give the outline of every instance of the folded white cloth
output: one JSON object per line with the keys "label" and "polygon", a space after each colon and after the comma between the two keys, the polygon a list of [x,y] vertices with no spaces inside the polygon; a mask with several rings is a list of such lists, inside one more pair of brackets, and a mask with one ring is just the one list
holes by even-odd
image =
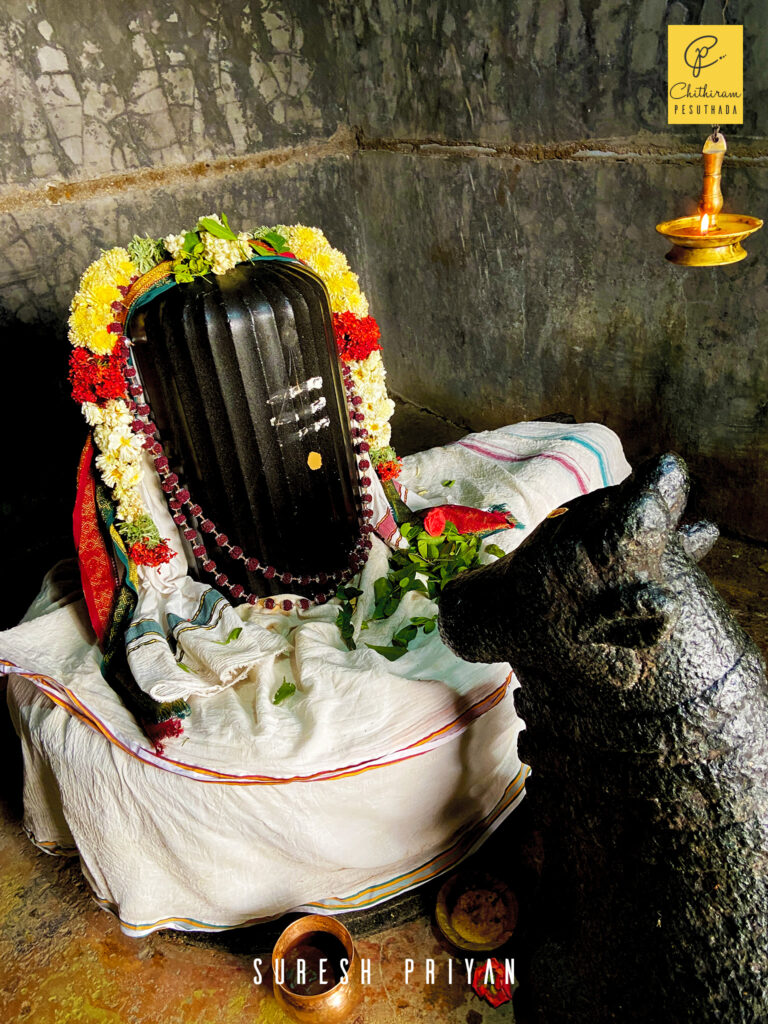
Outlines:
{"label": "folded white cloth", "polygon": [[[243,680],[257,664],[271,663],[276,656],[287,651],[290,645],[284,637],[268,630],[257,621],[243,621],[222,594],[188,576],[178,577],[173,590],[162,592],[147,585],[141,585],[136,611],[125,637],[128,661],[134,678],[148,694],[158,701],[209,695]],[[176,654],[170,645],[172,639]]]}
{"label": "folded white cloth", "polygon": [[504,505],[522,524],[525,529],[496,534],[492,542],[510,551],[555,508],[578,496],[622,481],[631,471],[615,433],[599,423],[565,424],[533,421],[468,435],[456,443],[424,451],[405,460],[400,482],[409,491],[407,503],[416,508],[415,496],[426,506],[449,503],[487,508],[492,505]]}

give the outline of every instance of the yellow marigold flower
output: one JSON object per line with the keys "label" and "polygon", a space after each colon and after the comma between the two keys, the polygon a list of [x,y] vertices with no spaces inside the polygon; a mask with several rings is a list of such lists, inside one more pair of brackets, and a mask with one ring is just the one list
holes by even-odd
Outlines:
{"label": "yellow marigold flower", "polygon": [[287,226],[279,226],[275,229],[287,238],[290,249],[324,280],[328,288],[331,301],[331,307],[334,312],[342,312],[350,310],[360,317],[368,315],[367,301],[360,291],[357,276],[351,272],[346,256],[339,250],[332,247],[320,229],[299,225]]}
{"label": "yellow marigold flower", "polygon": [[299,257],[308,261],[316,253],[331,250],[330,244],[321,230],[317,228],[300,225],[289,226],[287,235],[291,250]]}
{"label": "yellow marigold flower", "polygon": [[349,310],[360,318],[366,317],[369,313],[369,307],[367,299],[363,292],[359,289],[353,294],[349,296]]}
{"label": "yellow marigold flower", "polygon": [[330,274],[331,268],[333,262],[332,253],[328,252],[314,253],[309,262],[311,267],[320,277],[324,278]]}
{"label": "yellow marigold flower", "polygon": [[115,275],[114,271],[104,263],[102,259],[91,264],[84,273],[81,278],[79,290],[81,294],[85,294],[92,289],[100,285],[113,283]]}
{"label": "yellow marigold flower", "polygon": [[83,347],[87,347],[92,333],[97,325],[94,318],[92,308],[82,302],[73,305],[71,314],[69,318],[70,332],[70,339],[72,344]]}
{"label": "yellow marigold flower", "polygon": [[82,279],[77,298],[77,304],[85,303],[91,306],[100,308],[104,307],[108,309],[112,302],[122,297],[118,289],[113,276],[108,277],[101,274],[96,274]]}
{"label": "yellow marigold flower", "polygon": [[109,283],[105,283],[99,282],[92,288],[89,296],[93,305],[99,309],[105,308],[111,313],[110,304],[119,299],[121,294],[116,286]]}
{"label": "yellow marigold flower", "polygon": [[121,247],[115,247],[105,253],[97,263],[110,272],[110,277],[116,284],[127,285],[131,277],[137,275],[138,271],[126,249]]}
{"label": "yellow marigold flower", "polygon": [[[115,314],[111,307],[111,303],[115,299],[110,299],[109,302],[94,303],[92,307],[92,315],[97,326],[107,325],[115,320]],[[117,291],[118,298],[121,297],[119,291]]]}
{"label": "yellow marigold flower", "polygon": [[351,272],[347,271],[326,281],[331,301],[332,312],[343,312],[349,310],[359,317],[368,316],[368,303],[359,287],[357,275]]}
{"label": "yellow marigold flower", "polygon": [[341,277],[344,273],[349,271],[349,266],[345,256],[337,250],[332,249],[325,251],[311,253],[305,258],[308,265],[320,276],[325,280]]}
{"label": "yellow marigold flower", "polygon": [[[330,260],[330,264],[329,273],[333,276],[341,276],[347,273],[351,273],[346,256],[340,251],[336,249],[332,249],[329,254]],[[357,280],[355,275],[355,281]]]}
{"label": "yellow marigold flower", "polygon": [[85,344],[93,352],[98,355],[106,355],[113,349],[117,336],[106,329],[106,327],[98,327],[90,336]]}
{"label": "yellow marigold flower", "polygon": [[103,270],[98,261],[89,265],[82,275],[80,281],[79,293],[90,287],[97,282],[103,277]]}

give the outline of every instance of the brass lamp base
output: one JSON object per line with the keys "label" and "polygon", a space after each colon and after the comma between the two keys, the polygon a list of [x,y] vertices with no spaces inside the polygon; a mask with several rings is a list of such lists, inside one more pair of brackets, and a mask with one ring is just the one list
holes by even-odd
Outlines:
{"label": "brass lamp base", "polygon": [[666,259],[678,265],[702,267],[725,265],[743,260],[748,254],[740,243],[751,234],[762,227],[763,221],[757,218],[741,215],[720,213],[717,217],[716,224],[703,234],[700,229],[701,221],[700,216],[683,217],[658,224],[655,229],[672,243],[672,248],[666,255]]}

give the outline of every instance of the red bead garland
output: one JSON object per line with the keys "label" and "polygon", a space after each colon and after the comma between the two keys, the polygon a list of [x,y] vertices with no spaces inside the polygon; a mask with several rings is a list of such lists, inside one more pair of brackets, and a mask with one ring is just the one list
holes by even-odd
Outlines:
{"label": "red bead garland", "polygon": [[[243,562],[249,571],[261,573],[267,580],[278,577],[285,586],[294,583],[305,587],[314,583],[322,587],[331,582],[333,588],[319,592],[312,599],[300,598],[298,608],[306,611],[312,603],[322,605],[334,596],[338,585],[347,581],[361,569],[367,560],[372,543],[367,535],[374,529],[365,521],[374,515],[369,506],[373,499],[367,491],[372,479],[363,473],[370,468],[370,461],[365,458],[359,460],[361,494],[359,498],[360,535],[350,555],[347,568],[328,574],[321,572],[314,576],[280,573],[274,566],[264,565],[258,559],[247,555],[240,546],[230,544],[229,539],[210,519],[206,518],[200,505],[192,501],[188,489],[179,485],[178,476],[171,471],[169,462],[157,437],[157,427],[147,418],[152,414],[140,385],[134,380],[126,379],[126,385],[136,400],[134,404],[136,417],[131,426],[135,433],[145,435],[144,447],[155,456],[154,463],[175,522],[182,530],[184,537],[192,543],[192,554],[201,561],[202,569],[213,576],[217,585],[228,589],[234,599],[242,599],[253,606],[259,601],[258,596],[245,591],[241,584],[230,582],[208,553],[200,532],[214,535],[214,542],[234,560]],[[361,403],[354,391],[350,367],[341,365],[349,410],[352,437],[358,439],[354,447],[357,455],[365,455],[370,449],[367,429],[353,424],[364,420],[363,414],[356,411],[355,406]],[[296,605],[289,598],[278,602],[284,611],[291,611]],[[126,378],[135,378],[138,371],[131,365],[126,365],[124,371]],[[273,598],[265,598],[264,607],[271,610],[278,604]],[[201,520],[197,528],[189,521],[189,517]]]}

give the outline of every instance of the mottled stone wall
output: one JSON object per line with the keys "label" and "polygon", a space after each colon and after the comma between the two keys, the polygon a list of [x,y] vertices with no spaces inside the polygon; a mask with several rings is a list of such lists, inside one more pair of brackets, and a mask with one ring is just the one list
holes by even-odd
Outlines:
{"label": "mottled stone wall", "polygon": [[315,132],[320,134],[341,119],[340,109],[322,111],[326,96],[313,82],[319,40],[313,3],[305,4],[308,15],[303,23],[286,3],[249,3],[244,0],[141,4],[112,0],[92,4],[74,0],[52,0],[31,5],[10,0],[0,14],[0,168],[6,185],[46,183],[55,179],[74,180],[150,166],[173,166],[189,161],[244,154],[259,148],[297,143]]}
{"label": "mottled stone wall", "polygon": [[[26,588],[55,555],[67,552],[76,459],[84,428],[66,395],[66,310],[78,276],[99,250],[145,231],[158,234],[193,223],[199,214],[222,209],[244,227],[275,219],[318,223],[353,259],[384,328],[391,385],[405,398],[465,427],[485,427],[559,410],[608,423],[621,434],[631,459],[670,446],[689,459],[706,508],[728,528],[767,540],[768,358],[763,338],[766,240],[756,235],[746,263],[716,271],[679,270],[667,265],[655,222],[690,210],[699,188],[698,156],[705,128],[668,129],[664,107],[666,23],[721,21],[722,4],[713,0],[367,0],[229,0],[85,3],[81,0],[7,0],[0,10],[0,315],[6,422],[2,516],[13,538],[9,567]],[[728,0],[726,20],[745,24],[746,124],[729,132],[725,207],[762,216],[768,194],[768,13],[763,0]]]}
{"label": "mottled stone wall", "polygon": [[[345,0],[157,0],[151,5],[122,0],[35,0],[6,0],[0,8],[0,177],[6,187],[85,179],[128,170],[240,155],[330,135],[340,123],[351,124],[373,139],[461,140],[497,146],[627,137],[654,144],[666,130],[664,74],[667,23],[722,21],[722,2],[707,0],[421,0]],[[764,0],[728,0],[727,21],[745,24],[747,111],[741,136],[765,135],[768,98],[768,50]],[[677,137],[699,145],[699,130],[678,129]]]}
{"label": "mottled stone wall", "polygon": [[[470,428],[489,428],[558,411],[570,412],[579,420],[600,420],[619,432],[633,461],[665,449],[679,450],[690,462],[701,507],[725,525],[755,537],[768,538],[768,380],[766,238],[763,233],[750,240],[748,260],[716,271],[676,268],[662,258],[667,248],[653,226],[673,213],[686,213],[684,196],[695,196],[700,185],[699,166],[646,159],[529,162],[505,157],[369,154],[362,160],[358,184],[361,194],[380,196],[378,215],[365,221],[365,249],[377,255],[370,297],[387,337],[387,367],[397,390],[415,403]],[[737,209],[759,213],[768,209],[768,169],[737,165],[728,170],[728,196]],[[398,243],[409,217],[420,229],[405,251]]]}

